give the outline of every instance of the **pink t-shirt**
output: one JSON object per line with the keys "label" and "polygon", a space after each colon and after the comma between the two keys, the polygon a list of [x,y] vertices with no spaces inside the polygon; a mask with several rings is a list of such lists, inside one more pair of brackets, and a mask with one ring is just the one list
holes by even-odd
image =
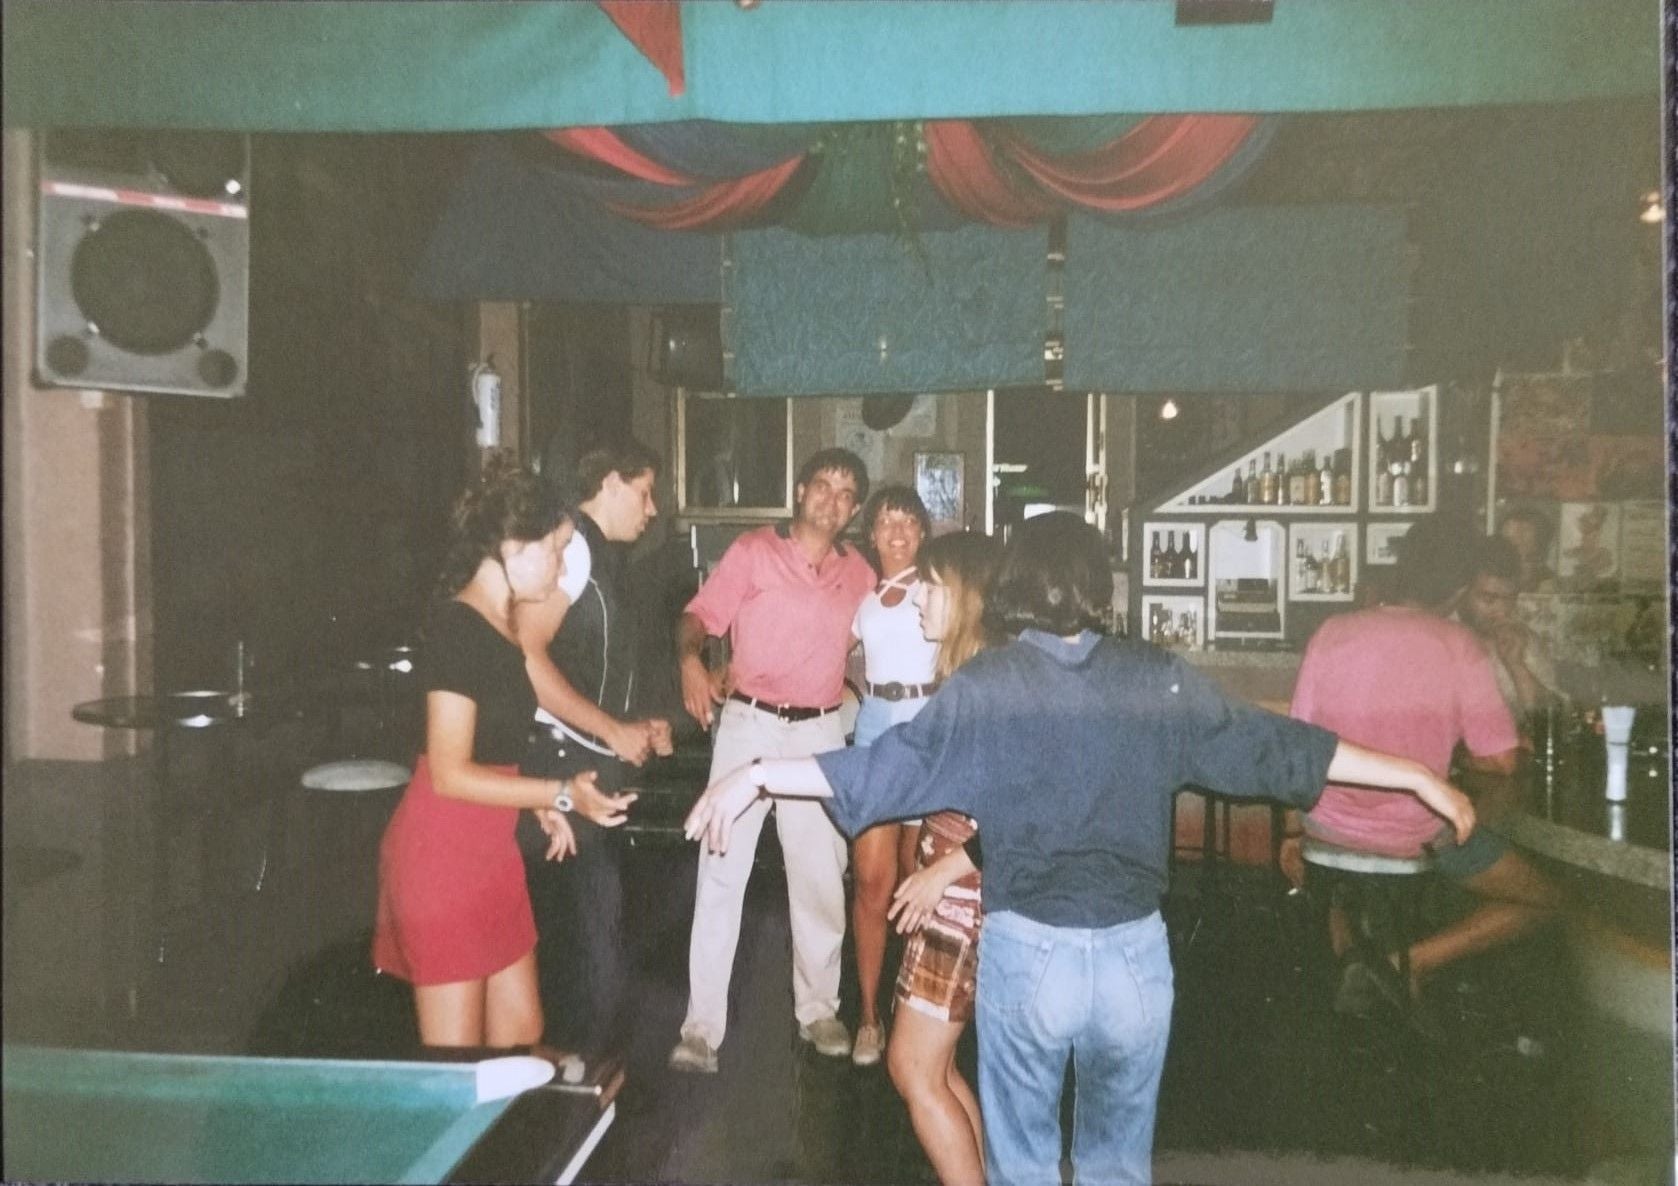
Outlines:
{"label": "pink t-shirt", "polygon": [[[1312,637],[1303,658],[1291,706],[1292,716],[1327,728],[1354,744],[1417,760],[1444,777],[1459,739],[1477,757],[1513,750],[1519,742],[1516,727],[1498,688],[1492,662],[1478,639],[1463,626],[1418,609],[1383,607],[1329,618]],[[1353,788],[1330,783],[1307,819],[1312,831],[1352,847],[1394,855],[1413,856],[1440,832],[1445,823],[1408,793]]]}
{"label": "pink t-shirt", "polygon": [[708,634],[719,636],[731,631],[732,650],[731,669],[737,691],[774,704],[821,708],[837,705],[842,697],[846,658],[852,644],[851,625],[857,608],[876,580],[871,566],[851,546],[837,545],[815,566],[784,527],[766,526],[738,536],[685,610],[700,619]]}

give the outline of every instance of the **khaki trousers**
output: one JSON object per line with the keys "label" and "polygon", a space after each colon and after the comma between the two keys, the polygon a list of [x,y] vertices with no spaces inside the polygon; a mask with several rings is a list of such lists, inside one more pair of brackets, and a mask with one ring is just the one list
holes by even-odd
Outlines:
{"label": "khaki trousers", "polygon": [[[794,1012],[801,1025],[836,1014],[839,1001],[841,953],[845,924],[843,877],[849,849],[818,800],[760,798],[735,822],[727,853],[718,855],[701,846],[689,960],[690,998],[681,1033],[698,1035],[716,1049],[726,1032],[728,992],[738,943],[744,895],[764,819],[773,808],[786,868],[792,936]],[[805,757],[844,746],[840,713],[792,723],[732,699],[723,705],[714,743],[710,782],[756,758]]]}

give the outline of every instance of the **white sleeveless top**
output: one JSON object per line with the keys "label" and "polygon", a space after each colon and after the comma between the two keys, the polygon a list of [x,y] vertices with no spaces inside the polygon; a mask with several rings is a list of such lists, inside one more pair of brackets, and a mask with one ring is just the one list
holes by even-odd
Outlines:
{"label": "white sleeveless top", "polygon": [[[925,684],[933,681],[938,644],[925,638],[921,631],[919,611],[915,604],[915,593],[920,584],[913,567],[883,581],[863,599],[853,622],[852,634],[863,642],[866,680],[871,683]],[[904,594],[898,605],[888,607],[882,603],[882,593],[892,589],[902,589]]]}

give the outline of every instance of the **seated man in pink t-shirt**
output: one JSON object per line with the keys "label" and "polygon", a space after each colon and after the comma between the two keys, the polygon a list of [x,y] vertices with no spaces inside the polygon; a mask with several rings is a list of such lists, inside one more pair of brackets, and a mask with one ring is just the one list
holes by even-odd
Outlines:
{"label": "seated man in pink t-shirt", "polygon": [[[1303,659],[1291,707],[1291,715],[1326,728],[1359,745],[1412,758],[1445,777],[1457,744],[1465,746],[1472,767],[1504,774],[1514,772],[1519,736],[1498,686],[1490,655],[1471,630],[1443,616],[1465,581],[1470,539],[1439,519],[1418,522],[1400,541],[1399,562],[1380,606],[1327,619],[1311,639]],[[1534,867],[1488,828],[1478,828],[1462,846],[1454,843],[1447,825],[1412,797],[1331,784],[1304,820],[1304,831],[1329,843],[1384,854],[1412,857],[1431,850],[1440,872],[1459,882],[1479,900],[1468,916],[1411,946],[1411,983],[1400,986],[1393,968],[1347,967],[1342,998],[1359,996],[1365,984],[1402,1005],[1405,991],[1414,999],[1423,981],[1442,966],[1515,938],[1544,920],[1558,904],[1556,890]],[[1300,870],[1297,837],[1284,843],[1284,863],[1297,875]],[[1347,947],[1344,920],[1331,919],[1336,955]]]}

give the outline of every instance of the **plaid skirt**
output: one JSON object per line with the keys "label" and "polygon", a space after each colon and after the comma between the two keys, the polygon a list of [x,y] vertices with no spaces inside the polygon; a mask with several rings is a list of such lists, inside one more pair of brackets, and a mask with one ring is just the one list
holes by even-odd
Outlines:
{"label": "plaid skirt", "polygon": [[[979,873],[973,872],[947,888],[933,914],[907,942],[896,985],[897,1006],[906,1006],[944,1021],[968,1022],[974,1017],[979,935],[982,920]],[[918,843],[918,867],[926,867],[966,841],[975,831],[974,821],[956,812],[939,812],[922,822]]]}

